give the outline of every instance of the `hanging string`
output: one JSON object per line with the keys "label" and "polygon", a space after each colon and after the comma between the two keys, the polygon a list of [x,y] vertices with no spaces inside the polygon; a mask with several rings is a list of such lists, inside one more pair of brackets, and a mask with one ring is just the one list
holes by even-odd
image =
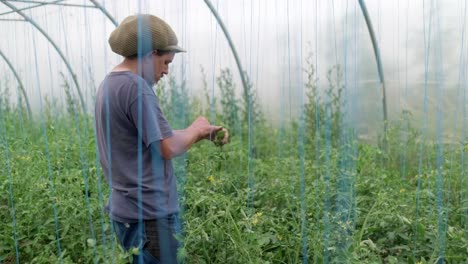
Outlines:
{"label": "hanging string", "polygon": [[256,83],[258,88],[259,84],[259,73],[260,71],[259,69],[260,63],[261,65],[263,69],[263,64],[262,62],[261,64],[260,61],[260,45],[260,41],[261,23],[261,19],[263,16],[262,9],[260,6],[260,1],[258,1],[258,5],[257,22],[257,43],[256,50],[256,72],[255,85]]}
{"label": "hanging string", "polygon": [[400,0],[396,0],[396,13],[397,27],[396,36],[397,34],[396,43],[396,57],[395,55],[397,67],[396,65],[397,71],[396,70],[397,80],[397,85],[398,95],[399,93],[398,100],[399,106],[401,109],[401,90],[400,61],[400,11],[399,13],[400,7]]}
{"label": "hanging string", "polygon": [[302,47],[303,39],[303,20],[302,16],[303,8],[303,1],[301,0],[300,3],[300,42],[299,70],[298,79],[300,93],[299,94],[299,116],[298,139],[299,165],[300,189],[300,196],[301,218],[302,254],[302,264],[308,264],[308,237],[307,218],[306,195],[305,170],[305,110],[305,93],[303,81],[303,45]]}
{"label": "hanging string", "polygon": [[[292,128],[292,121],[293,123],[292,114],[292,100],[291,91],[293,86],[292,85],[291,75],[292,71],[291,66],[291,41],[290,18],[290,4],[289,0],[286,1],[286,2],[287,36],[287,53],[288,81],[287,87],[288,95],[288,111],[290,123],[288,124],[288,128]],[[289,174],[291,185],[291,194],[292,202],[294,199],[294,174],[292,173],[293,169],[292,160],[289,165],[290,169],[289,170]],[[292,136],[289,136],[287,145],[290,146],[292,145]]]}
{"label": "hanging string", "polygon": [[[331,176],[331,170],[332,166],[330,158],[331,158],[332,143],[331,140],[331,106],[332,102],[329,94],[325,92],[323,105],[324,104],[325,109],[324,124],[324,172],[323,183],[324,187],[323,210],[323,220],[322,218],[323,226],[323,263],[330,263],[330,243],[331,235],[330,233],[331,229],[330,225],[331,207],[331,196],[330,192]],[[334,26],[334,1],[332,0],[332,4],[333,24]],[[337,47],[336,45],[335,54],[337,59]],[[338,58],[337,61],[338,64]]]}
{"label": "hanging string", "polygon": [[[54,87],[57,87],[56,86],[52,84],[53,77],[53,73],[51,64],[52,64],[50,49],[49,45],[47,45],[47,52],[49,64],[49,77],[51,81],[50,88],[50,96],[51,100],[50,105],[52,113],[53,118],[52,122],[57,126],[58,122],[58,118],[59,118],[57,113],[58,109],[54,106],[53,100],[54,96]],[[45,22],[45,30],[49,32],[48,15],[44,9],[44,15],[43,15]],[[55,148],[50,150],[50,152],[55,154],[55,156],[58,156],[58,145],[55,145]],[[55,137],[51,139],[56,142],[58,141],[58,135],[54,133],[53,136]],[[47,160],[50,162],[50,159]],[[54,145],[51,146],[54,147]],[[37,67],[36,70],[37,72]]]}
{"label": "hanging string", "polygon": [[[143,237],[143,207],[142,203],[143,197],[142,197],[143,159],[142,154],[143,148],[143,144],[142,133],[138,133],[137,146],[137,161],[138,165],[137,174],[137,196],[138,218],[138,236],[139,238]],[[139,16],[137,24],[137,35],[138,40],[137,47],[138,61],[137,70],[138,76],[143,76],[143,70],[142,59],[144,55],[142,55],[143,45],[147,46],[150,43],[142,43],[150,40],[145,38],[144,39],[143,30],[145,26],[143,20]],[[137,107],[138,111],[137,124],[137,131],[143,131],[142,105],[143,103],[142,99],[143,97],[143,80],[139,77],[137,85],[138,86]],[[142,7],[141,0],[138,0],[138,14],[141,15]],[[138,262],[143,264],[143,254],[138,254]]]}
{"label": "hanging string", "polygon": [[[51,101],[50,108],[51,106],[51,111],[53,114],[53,123],[56,124],[58,123],[58,110],[55,103],[53,103],[53,98],[55,98],[54,93],[54,88],[55,86],[51,84],[50,87],[50,95]],[[47,45],[47,53],[49,73],[49,77],[52,83],[53,78],[52,63],[50,47],[50,45]],[[44,16],[45,26],[45,31],[49,31],[48,17],[49,15],[45,12],[44,11],[43,18]],[[57,154],[58,156],[58,148],[56,147],[54,151],[56,156]],[[54,140],[56,141],[57,139],[57,135]],[[62,98],[64,97],[59,97]]]}
{"label": "hanging string", "polygon": [[[248,60],[248,55],[247,51],[248,49],[247,42],[247,38],[246,21],[247,21],[245,13],[246,13],[245,8],[245,0],[243,0],[242,3],[242,28],[243,26],[242,35],[242,39],[244,54],[244,61],[247,62]],[[245,119],[243,115],[242,115],[238,118],[242,121],[239,122],[239,145],[242,146],[244,145],[243,124],[245,121]],[[244,155],[240,155],[239,160],[239,171],[240,173],[243,169],[244,159]],[[251,65],[246,65],[244,68],[244,72],[240,74],[247,74],[247,67],[251,67]],[[245,113],[245,108],[244,111]]]}
{"label": "hanging string", "polygon": [[423,31],[424,43],[425,65],[424,86],[423,113],[423,121],[421,129],[421,140],[419,152],[419,160],[417,181],[416,198],[415,226],[414,228],[415,232],[414,239],[413,258],[416,259],[417,245],[418,240],[419,216],[420,199],[421,185],[421,181],[423,161],[424,156],[423,153],[423,149],[425,142],[426,138],[426,134],[428,119],[428,109],[427,105],[428,97],[428,92],[427,90],[429,70],[428,69],[430,50],[430,46],[432,22],[432,11],[433,13],[432,3],[430,6],[428,26],[427,33],[426,32],[426,16],[424,13],[426,4],[425,0],[423,0]]}
{"label": "hanging string", "polygon": [[[89,190],[89,180],[88,176],[89,168],[88,160],[84,153],[83,146],[83,142],[87,142],[88,136],[87,128],[88,128],[87,118],[86,113],[82,113],[83,129],[80,126],[80,119],[78,111],[75,107],[75,103],[72,103],[71,108],[73,111],[73,115],[75,123],[75,127],[77,132],[77,143],[79,146],[79,152],[81,168],[82,176],[84,181],[85,193],[85,198],[88,212],[89,224],[91,235],[91,239],[96,242],[96,239],[93,222],[92,215]],[[67,32],[65,29],[65,22],[63,16],[63,8],[62,5],[59,9],[59,16],[60,24],[62,25],[63,35],[65,42],[65,52],[67,57],[69,57],[68,46],[68,40]],[[95,263],[98,263],[97,254],[96,243],[92,243],[93,250]]]}
{"label": "hanging string", "polygon": [[[462,80],[460,85],[460,89],[462,90],[462,109],[463,114],[461,142],[461,160],[462,176],[460,182],[460,186],[463,186],[462,182],[464,176],[466,186],[465,190],[468,190],[468,171],[465,165],[465,147],[466,113],[466,88],[467,84],[466,71],[465,64],[466,66],[466,55],[464,59],[463,56],[460,60],[460,76],[462,76]],[[465,202],[461,205],[465,208],[464,212],[464,216],[461,220],[461,225],[463,226],[468,224],[468,192],[466,193]],[[464,39],[464,35],[466,30],[467,6],[466,1],[465,3],[463,17],[463,35],[462,39]],[[465,237],[467,237],[468,233],[465,227]],[[464,44],[464,40],[461,42]]]}
{"label": "hanging string", "polygon": [[[464,63],[465,59],[464,44],[465,40],[466,20],[466,3],[464,7],[460,7],[460,11],[463,12],[460,16],[462,20],[462,25],[460,34],[461,36],[459,63],[458,86],[456,104],[454,116],[454,126],[453,131],[458,131],[458,116],[460,104],[460,100],[464,100],[461,94],[462,85],[464,77]],[[450,153],[448,177],[447,186],[447,200],[445,208],[445,216],[444,223],[445,227],[444,232],[444,236],[447,234],[449,225],[449,214],[451,206],[452,190],[452,178],[454,171],[454,164],[456,149],[455,151],[456,144],[452,143],[454,144],[450,144]],[[460,151],[463,158],[464,152],[463,143]],[[463,159],[462,157],[461,166],[463,176]],[[460,177],[460,186],[462,186],[462,177]],[[441,100],[441,97],[438,98]],[[464,104],[461,105],[464,107]],[[439,109],[441,113],[442,111]]]}
{"label": "hanging string", "polygon": [[[13,232],[13,236],[15,248],[16,263],[19,264],[20,260],[19,248],[18,237],[16,217],[15,202],[13,191],[13,181],[11,173],[11,164],[9,155],[9,148],[7,131],[6,126],[7,125],[4,110],[3,112],[4,106],[1,104],[3,100],[0,100],[0,113],[1,117],[2,139],[4,148],[5,158],[5,163],[7,171],[8,179],[8,185],[9,199],[11,210],[10,215],[11,213]],[[1,256],[0,258],[0,264],[1,262]]]}
{"label": "hanging string", "polygon": [[[315,214],[315,222],[320,224],[320,190],[319,186],[320,182],[320,177],[321,173],[319,167],[321,161],[320,156],[320,140],[321,134],[320,119],[319,96],[317,93],[315,96],[315,161],[315,175],[316,173],[315,182],[315,199],[316,203]],[[319,23],[319,1],[315,1],[315,61],[313,66],[315,70],[316,76],[320,70],[318,61],[319,55]],[[316,227],[314,230],[316,235],[315,240],[319,241],[320,225],[316,223]],[[320,82],[317,80],[312,80],[312,85],[316,84],[315,85],[316,92],[320,90]],[[318,254],[314,254],[314,263],[318,263]],[[334,26],[334,16],[332,16],[333,24]],[[334,8],[331,9],[334,15]],[[312,65],[307,66],[312,68]],[[332,1],[332,7],[333,5],[333,0]],[[335,47],[336,49],[336,42]]]}
{"label": "hanging string", "polygon": [[[105,127],[106,139],[106,147],[107,145],[106,153],[108,164],[108,169],[107,174],[109,195],[108,202],[108,207],[112,209],[112,192],[113,188],[112,161],[111,153],[112,145],[110,139],[110,115],[109,92],[109,84],[105,79],[102,84],[104,90],[106,121]],[[115,263],[116,259],[115,249],[116,245],[115,240],[112,236],[110,239],[111,243],[111,252],[109,253],[111,256],[111,263]],[[103,43],[104,53],[104,61],[108,61],[107,47],[107,43]],[[106,17],[102,17],[103,21],[102,23],[103,27],[104,35],[108,36],[107,35]],[[98,147],[96,143],[96,164],[99,164],[99,156]],[[115,234],[114,227],[111,223],[110,227],[111,233]],[[104,71],[108,73],[108,68],[106,63],[104,63]],[[104,0],[102,5],[106,9],[106,1]],[[98,179],[100,178],[98,173]]]}
{"label": "hanging string", "polygon": [[[399,95],[398,99],[399,101],[399,106],[401,110],[403,110],[401,91],[402,89],[400,69],[400,19],[400,0],[398,0],[397,3],[397,46],[397,78],[398,82],[397,87]],[[404,180],[406,179],[406,172],[407,150],[407,140],[408,126],[407,128],[408,123],[407,119],[404,115],[403,126],[403,131],[399,139],[403,141],[403,153],[399,153],[400,173],[400,177]],[[407,102],[406,86],[407,82],[403,91],[403,102]],[[407,53],[405,53],[405,72],[407,69]],[[408,21],[408,11],[409,1],[407,1],[407,10],[406,21]],[[400,111],[404,114],[406,112]],[[409,31],[407,29],[406,33]],[[400,183],[405,183],[403,181]]]}
{"label": "hanging string", "polygon": [[[350,219],[351,224],[346,227],[352,231],[349,233],[356,231],[357,217],[357,194],[356,187],[358,172],[358,164],[359,150],[357,140],[358,138],[360,113],[358,107],[361,103],[358,96],[361,92],[360,90],[361,76],[359,60],[361,56],[360,49],[359,50],[360,37],[362,34],[359,22],[358,7],[355,2],[354,9],[354,44],[355,50],[354,63],[355,75],[354,84],[354,94],[352,102],[354,102],[354,109],[352,113],[355,115],[351,122],[357,125],[352,128],[351,136],[349,140],[351,147],[351,154],[348,158],[350,159],[350,194],[351,198],[350,205],[351,209],[349,213],[351,220]],[[350,238],[352,234],[348,234],[348,238]]]}
{"label": "hanging string", "polygon": [[[247,167],[248,183],[249,191],[247,204],[249,208],[253,208],[254,203],[254,199],[255,189],[253,176],[251,172],[252,168],[252,131],[251,108],[251,99],[252,101],[251,94],[252,85],[253,84],[249,83],[249,88],[247,96],[247,100],[248,100],[247,104],[248,138],[248,163]],[[252,50],[253,44],[252,46],[253,32],[253,2],[251,2],[250,16],[250,48],[249,59],[250,57],[249,72],[249,76],[252,76]],[[253,210],[251,213],[253,214]]]}
{"label": "hanging string", "polygon": [[[215,87],[216,71],[217,51],[217,43],[218,27],[218,23],[215,23],[215,27],[214,38],[213,43],[214,41],[214,51],[212,65],[212,75],[211,96],[211,101],[210,118],[210,122],[214,122],[216,117],[215,100]],[[216,11],[220,10],[219,9],[219,1],[216,1]],[[210,21],[212,26],[214,18],[212,17]]]}
{"label": "hanging string", "polygon": [[[276,171],[278,171],[279,170],[281,157],[282,157],[282,142],[283,120],[283,111],[282,111],[284,104],[283,105],[283,100],[284,96],[282,96],[284,91],[285,82],[285,78],[281,78],[281,83],[280,87],[281,91],[280,102],[279,112],[278,114],[280,117],[280,126],[279,133],[277,137],[277,148]],[[276,38],[276,42],[280,44],[281,38],[280,37],[278,28],[281,24],[280,19],[276,19],[275,28]],[[278,48],[281,46],[277,44],[276,47],[276,54],[280,54],[275,58],[282,57],[283,57],[282,54],[283,50]],[[278,0],[275,0],[275,17],[280,17],[278,11]],[[283,65],[283,62],[278,59],[277,60],[276,65]],[[277,69],[280,71],[281,73],[281,69]],[[282,76],[284,75],[279,75]]]}
{"label": "hanging string", "polygon": [[[353,47],[349,40],[351,34],[349,31],[350,26],[348,21],[349,7],[349,1],[346,1],[345,8],[345,17],[343,21],[343,75],[343,85],[344,101],[338,103],[343,104],[343,110],[339,109],[337,114],[343,117],[339,121],[342,128],[337,136],[340,143],[338,158],[338,164],[339,170],[337,174],[336,189],[337,198],[335,202],[336,211],[332,213],[334,220],[333,224],[336,228],[333,239],[337,241],[338,255],[334,258],[347,258],[343,253],[346,251],[347,245],[348,230],[346,230],[348,221],[347,217],[350,213],[349,208],[350,203],[348,193],[349,195],[349,182],[350,172],[349,163],[350,149],[349,145],[351,144],[348,129],[350,129],[349,120],[350,105],[352,102],[347,98],[351,98],[350,92],[349,79],[351,78],[348,73],[348,63],[349,59],[348,50]],[[335,84],[339,94],[340,84],[340,76],[337,67],[336,72],[336,82]],[[330,89],[332,89],[334,84],[330,83]],[[337,236],[343,237],[340,242]]]}
{"label": "hanging string", "polygon": [[[59,263],[63,263],[62,253],[60,241],[59,227],[58,220],[58,216],[56,202],[55,186],[53,176],[51,165],[51,158],[46,126],[43,108],[42,99],[42,95],[38,69],[39,69],[38,62],[37,52],[34,52],[34,60],[35,64],[34,64],[36,71],[35,70],[36,80],[36,86],[38,91],[39,97],[39,109],[44,140],[45,142],[45,149],[47,161],[48,171],[49,186],[49,190],[51,194],[51,201],[53,209],[54,220],[55,226],[55,234],[57,245],[58,255],[59,259]],[[36,41],[35,34],[32,34],[33,47],[36,47]]]}
{"label": "hanging string", "polygon": [[[87,72],[90,79],[91,84],[93,88],[92,94],[93,98],[94,98],[96,92],[94,80],[94,71],[93,64],[91,58],[94,58],[93,53],[93,49],[91,43],[91,33],[89,21],[88,16],[88,9],[84,7],[84,31],[86,47],[86,56],[85,56],[87,63],[84,64],[88,66],[83,69],[85,73]],[[100,163],[99,162],[99,154],[98,145],[95,143],[95,166],[92,168],[96,171],[97,180],[98,200],[99,208],[104,208],[101,171],[98,167]],[[101,239],[103,247],[103,255],[107,257],[107,238],[105,225],[105,216],[104,210],[100,210],[99,218],[99,222],[101,226]],[[93,129],[94,142],[98,142],[97,141],[97,135],[96,126],[92,125]],[[83,0],[84,4],[88,1],[87,0]],[[91,103],[94,105],[94,99]]]}
{"label": "hanging string", "polygon": [[[436,67],[437,93],[438,102],[437,109],[437,162],[436,193],[438,224],[437,242],[438,252],[438,258],[437,262],[442,264],[445,262],[446,232],[446,221],[448,214],[447,208],[444,205],[444,177],[442,172],[444,163],[443,152],[444,151],[442,138],[443,130],[443,126],[442,122],[443,116],[443,100],[444,96],[443,89],[445,84],[444,81],[442,41],[442,33],[440,28],[441,18],[439,12],[439,6],[438,1],[435,1],[435,20],[436,24],[435,45],[436,43],[435,52]],[[448,197],[450,197],[450,188],[448,191]],[[449,180],[451,178],[449,174]]]}
{"label": "hanging string", "polygon": [[[187,31],[187,0],[181,0],[182,6],[181,24],[183,25],[182,30],[182,46],[188,48]],[[187,201],[186,200],[186,181],[187,173],[186,169],[185,164],[181,164],[181,168],[178,176],[179,180],[179,196],[181,201]],[[184,228],[185,220],[185,212],[186,206],[185,202],[181,202],[180,205],[180,211],[178,219],[176,219],[176,230],[177,234],[184,238],[186,236]],[[187,86],[187,72],[188,64],[185,56],[183,56],[181,66],[182,78],[182,85],[185,87]],[[186,127],[187,123],[187,114],[186,112],[187,106],[183,104],[183,113],[182,122]],[[182,161],[184,162],[188,155],[189,154],[182,154]],[[181,248],[185,247],[184,240],[180,241]],[[189,86],[190,93],[191,95],[191,86]],[[184,100],[185,104],[189,100]],[[186,87],[181,89],[185,91]]]}
{"label": "hanging string", "polygon": [[[17,90],[17,95],[18,105],[17,105],[20,133],[22,139],[26,138],[25,137],[24,127],[23,108],[22,110],[23,101],[22,96],[18,88]],[[15,23],[15,30],[13,33],[14,38],[14,42],[12,43],[18,43],[17,38],[17,23]],[[15,61],[18,61],[18,49],[15,49]],[[27,87],[21,87],[26,91]],[[24,99],[26,103],[27,104],[27,98],[24,98]],[[30,119],[34,118],[31,116],[29,116],[29,120]],[[19,88],[21,84],[18,84]],[[26,94],[25,96],[27,96],[27,91]],[[32,116],[32,113],[28,113],[31,114]],[[25,106],[28,107],[27,105]]]}
{"label": "hanging string", "polygon": [[[408,147],[408,136],[410,132],[409,129],[409,117],[405,109],[403,113],[404,114],[403,127],[404,125],[403,134],[403,156],[401,164],[402,164],[401,173],[402,180],[406,180],[406,169],[408,158],[407,159]],[[408,101],[408,65],[409,31],[409,21],[410,1],[407,1],[406,10],[407,10],[406,17],[406,26],[405,49],[405,79],[404,98],[405,102]]]}

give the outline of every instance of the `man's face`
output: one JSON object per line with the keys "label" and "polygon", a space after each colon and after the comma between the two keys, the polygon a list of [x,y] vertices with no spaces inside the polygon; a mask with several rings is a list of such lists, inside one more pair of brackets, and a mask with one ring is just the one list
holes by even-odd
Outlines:
{"label": "man's face", "polygon": [[175,54],[174,52],[166,53],[165,54],[160,56],[156,54],[156,50],[152,56],[153,56],[153,60],[154,80],[156,84],[163,76],[168,74],[169,72],[169,64],[173,61]]}

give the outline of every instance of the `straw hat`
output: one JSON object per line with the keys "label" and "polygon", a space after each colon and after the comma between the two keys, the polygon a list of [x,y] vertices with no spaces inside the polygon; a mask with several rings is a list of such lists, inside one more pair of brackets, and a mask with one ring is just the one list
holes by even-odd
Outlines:
{"label": "straw hat", "polygon": [[112,50],[116,53],[125,57],[137,55],[138,51],[138,41],[142,41],[140,49],[140,54],[145,54],[154,50],[181,52],[185,52],[185,50],[177,45],[178,41],[174,32],[166,22],[156,16],[147,14],[143,14],[126,17],[121,23],[111,34],[108,41]]}

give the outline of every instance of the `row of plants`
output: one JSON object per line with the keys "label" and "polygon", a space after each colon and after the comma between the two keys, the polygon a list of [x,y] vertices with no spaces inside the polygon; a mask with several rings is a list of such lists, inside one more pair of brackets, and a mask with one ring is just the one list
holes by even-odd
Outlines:
{"label": "row of plants", "polygon": [[[323,93],[317,90],[314,68],[310,63],[306,70],[307,101],[303,115],[287,124],[274,126],[263,113],[251,83],[239,94],[230,69],[222,70],[216,82],[220,97],[210,99],[206,82],[203,97],[189,98],[184,84],[172,79],[155,87],[163,111],[175,129],[185,127],[199,115],[204,115],[230,129],[231,143],[218,148],[209,142],[203,142],[175,161],[181,203],[183,230],[179,237],[183,245],[178,255],[188,263],[374,263],[464,263],[468,259],[466,226],[468,202],[466,167],[463,160],[465,148],[463,144],[442,145],[427,141],[411,125],[414,121],[408,113],[389,125],[385,150],[379,142],[365,142],[358,139],[357,132],[346,125],[345,101],[340,67],[335,67],[328,72],[329,84]],[[7,86],[3,88],[0,109],[0,153],[3,163],[0,170],[0,217],[2,224],[0,231],[0,263],[127,263],[131,254],[139,251],[124,252],[117,243],[107,216],[102,210],[110,192],[97,159],[92,116],[84,115],[65,81],[67,111],[60,111],[54,99],[46,100],[41,115],[31,120],[21,115],[25,109],[9,101]]]}

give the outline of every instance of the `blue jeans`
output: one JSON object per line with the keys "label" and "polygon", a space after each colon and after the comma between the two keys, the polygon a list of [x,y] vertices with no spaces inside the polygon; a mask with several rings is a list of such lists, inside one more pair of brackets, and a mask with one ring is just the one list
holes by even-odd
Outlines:
{"label": "blue jeans", "polygon": [[177,263],[177,251],[179,244],[175,237],[176,231],[177,215],[172,215],[167,217],[154,220],[144,220],[141,224],[141,230],[139,233],[139,223],[123,223],[115,221],[112,221],[115,232],[119,242],[125,250],[129,250],[133,248],[139,248],[139,255],[133,255],[133,264],[142,264],[173,264]]}

